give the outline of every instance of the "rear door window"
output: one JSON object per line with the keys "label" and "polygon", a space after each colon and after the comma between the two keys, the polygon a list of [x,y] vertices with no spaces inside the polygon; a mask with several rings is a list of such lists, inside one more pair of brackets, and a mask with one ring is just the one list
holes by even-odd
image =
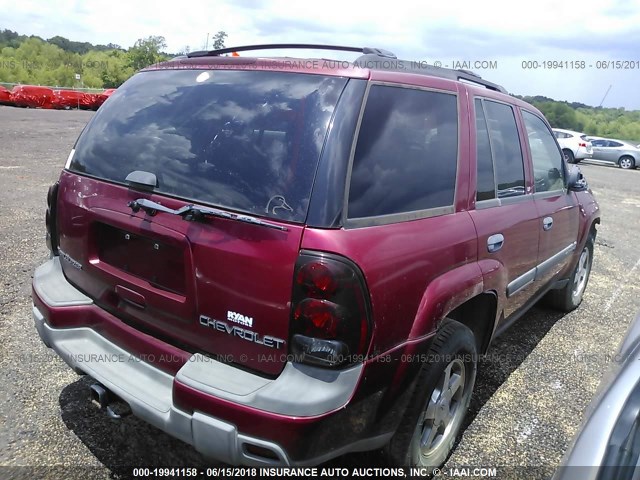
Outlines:
{"label": "rear door window", "polygon": [[300,222],[305,220],[313,181],[319,157],[333,112],[347,79],[339,77],[264,71],[203,70],[184,69],[142,72],[130,79],[100,109],[78,140],[70,170],[117,183],[124,183],[128,173],[138,170],[154,173],[159,181],[155,192],[248,213]]}
{"label": "rear door window", "polygon": [[373,84],[369,93],[358,137],[350,180],[348,208],[348,217],[352,219],[415,212],[453,205],[456,179],[458,148],[458,130],[457,97],[453,94],[409,88]]}
{"label": "rear door window", "polygon": [[482,106],[482,101],[476,98],[475,102],[476,134],[477,143],[476,147],[477,169],[477,191],[476,200],[479,201],[494,199],[496,196],[494,170],[490,140],[487,124]]}
{"label": "rear door window", "polygon": [[511,106],[493,101],[485,100],[484,104],[495,168],[495,174],[497,186],[497,198],[503,198],[524,195],[525,191],[523,157],[517,127],[513,110]]}

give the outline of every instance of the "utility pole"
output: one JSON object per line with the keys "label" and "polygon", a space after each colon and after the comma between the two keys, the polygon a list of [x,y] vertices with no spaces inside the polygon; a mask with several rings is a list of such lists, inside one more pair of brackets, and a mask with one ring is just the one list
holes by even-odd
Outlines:
{"label": "utility pole", "polygon": [[612,85],[610,85],[601,101],[599,105],[599,107],[602,107],[602,105],[608,94],[612,87]]}
{"label": "utility pole", "polygon": [[210,33],[207,33],[207,37],[206,41],[205,50],[208,50],[209,34]]}
{"label": "utility pole", "polygon": [[[82,81],[81,76],[80,74],[75,74],[76,81],[80,81],[81,86],[83,85]],[[77,100],[77,110],[81,109],[80,108],[80,99],[79,95],[76,96]],[[76,85],[77,87],[77,82]]]}

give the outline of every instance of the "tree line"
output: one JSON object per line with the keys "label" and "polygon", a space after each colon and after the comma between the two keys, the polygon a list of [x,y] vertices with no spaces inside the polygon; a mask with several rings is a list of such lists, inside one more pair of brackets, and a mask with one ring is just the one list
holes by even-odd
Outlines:
{"label": "tree line", "polygon": [[110,43],[106,45],[94,45],[88,42],[80,42],[72,41],[60,36],[55,36],[46,40],[38,36],[33,36],[21,35],[16,32],[6,29],[0,31],[0,45],[4,47],[9,47],[18,48],[25,41],[31,38],[56,45],[62,49],[69,52],[74,53],[84,54],[91,50],[104,51],[117,49],[124,50],[118,45]]}
{"label": "tree line", "polygon": [[[158,62],[167,60],[177,55],[165,52],[167,47],[165,38],[161,36],[151,36],[137,40],[132,47],[125,49],[116,44],[96,45],[86,42],[75,42],[60,36],[56,36],[46,40],[36,36],[25,36],[6,29],[0,31],[0,83],[44,85],[56,87],[117,88],[138,70]],[[223,48],[227,33],[220,31],[212,37],[212,48]],[[179,54],[189,53],[190,47],[184,47]],[[76,80],[76,74],[80,74],[80,81]]]}
{"label": "tree line", "polygon": [[577,102],[558,101],[542,96],[525,96],[520,98],[536,107],[542,112],[553,127],[583,132],[589,135],[616,138],[626,140],[631,140],[637,143],[640,141],[640,110],[627,111],[624,107],[616,108],[593,107]]}

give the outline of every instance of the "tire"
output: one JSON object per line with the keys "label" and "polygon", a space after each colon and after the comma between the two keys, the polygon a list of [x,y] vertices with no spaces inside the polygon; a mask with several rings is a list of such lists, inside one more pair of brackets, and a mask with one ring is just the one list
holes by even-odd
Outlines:
{"label": "tire", "polygon": [[588,239],[580,255],[567,285],[561,289],[551,290],[547,295],[548,304],[554,308],[564,312],[569,312],[577,308],[582,301],[583,297],[589,278],[593,261],[594,235],[590,234]]}
{"label": "tire", "polygon": [[563,149],[563,151],[564,157],[567,162],[568,163],[573,164],[571,163],[576,163],[574,155],[572,151],[568,149]]}
{"label": "tire", "polygon": [[475,338],[471,330],[457,321],[445,319],[430,348],[426,361],[421,366],[410,401],[396,432],[385,449],[387,459],[394,465],[413,465],[435,468],[443,464],[449,455],[462,425],[472,395],[477,369],[477,355]]}
{"label": "tire", "polygon": [[633,157],[629,156],[622,156],[618,161],[618,165],[623,169],[631,169],[635,168],[635,161]]}

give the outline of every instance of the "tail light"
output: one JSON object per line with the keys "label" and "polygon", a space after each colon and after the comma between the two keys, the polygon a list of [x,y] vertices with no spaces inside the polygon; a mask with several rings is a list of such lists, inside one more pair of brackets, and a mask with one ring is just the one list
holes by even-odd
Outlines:
{"label": "tail light", "polygon": [[584,142],[580,142],[579,145],[579,147],[585,147],[588,145]]}
{"label": "tail light", "polygon": [[58,255],[58,242],[57,219],[57,200],[59,184],[57,182],[49,188],[47,195],[47,207],[45,216],[46,230],[46,243],[52,255]]}
{"label": "tail light", "polygon": [[344,258],[334,255],[316,252],[301,252],[295,268],[291,313],[291,353],[302,362],[328,367],[338,367],[362,361],[367,352],[370,336],[369,304],[367,290],[362,273],[356,265]]}

